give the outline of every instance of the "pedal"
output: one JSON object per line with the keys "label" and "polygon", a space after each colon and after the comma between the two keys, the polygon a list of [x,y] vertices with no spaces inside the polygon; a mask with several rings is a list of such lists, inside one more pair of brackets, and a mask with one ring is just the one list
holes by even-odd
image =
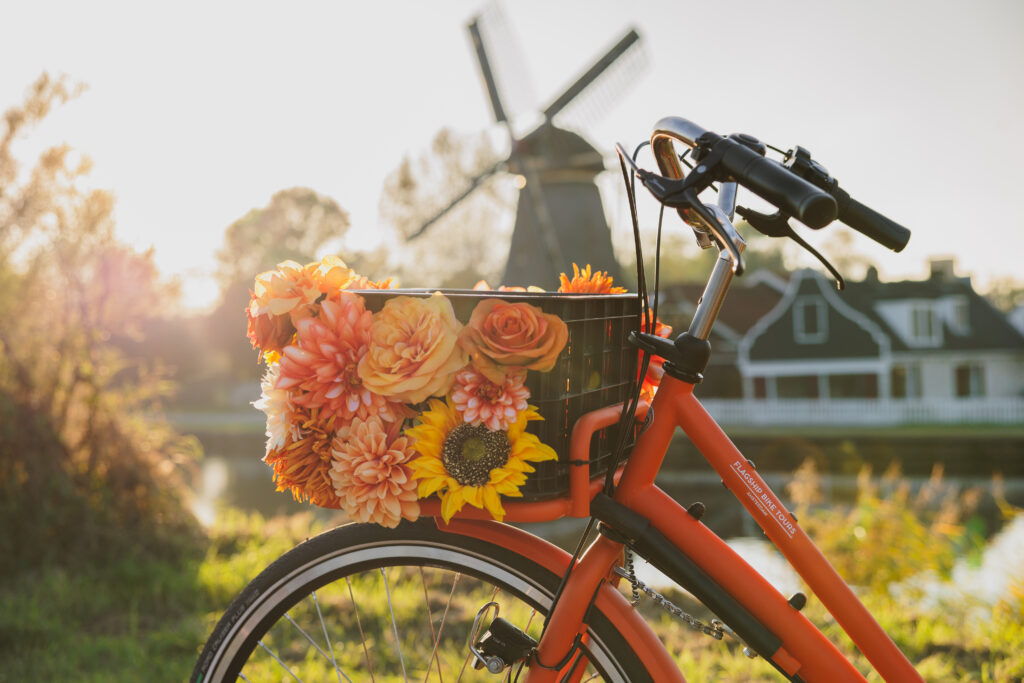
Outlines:
{"label": "pedal", "polygon": [[[503,618],[498,617],[498,604],[491,602],[484,606],[478,613],[473,626],[470,649],[474,657],[473,667],[477,670],[484,669],[493,674],[499,674],[512,665],[526,659],[537,645],[537,641]],[[481,635],[481,620],[493,606],[494,616],[489,626]]]}

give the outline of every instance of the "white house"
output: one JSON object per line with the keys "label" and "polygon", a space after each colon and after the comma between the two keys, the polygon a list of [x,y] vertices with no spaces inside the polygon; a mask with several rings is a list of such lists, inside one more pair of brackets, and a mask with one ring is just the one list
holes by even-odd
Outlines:
{"label": "white house", "polygon": [[[931,276],[924,281],[880,282],[873,268],[862,282],[848,282],[844,292],[837,292],[831,281],[811,270],[796,271],[768,310],[747,325],[733,321],[728,331],[745,330],[735,343],[735,365],[741,385],[739,401],[717,391],[704,394],[707,407],[725,423],[797,423],[894,424],[950,422],[997,422],[1024,423],[1024,336],[1005,316],[974,291],[969,279],[954,276],[951,261],[933,262]],[[740,300],[753,294],[737,287]]]}

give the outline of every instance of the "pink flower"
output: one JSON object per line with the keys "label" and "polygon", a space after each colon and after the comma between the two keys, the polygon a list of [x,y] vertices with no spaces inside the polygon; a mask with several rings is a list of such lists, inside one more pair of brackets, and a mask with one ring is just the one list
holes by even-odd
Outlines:
{"label": "pink flower", "polygon": [[527,409],[530,392],[524,385],[525,371],[518,373],[509,373],[502,384],[494,383],[481,373],[471,368],[467,368],[456,373],[452,396],[452,400],[465,422],[475,425],[485,424],[492,431],[505,431],[514,423],[521,412]]}
{"label": "pink flower", "polygon": [[291,390],[294,404],[312,408],[321,408],[322,417],[338,416],[343,423],[357,416],[364,419],[374,414],[387,421],[394,421],[405,417],[406,409],[367,388],[358,374],[358,364],[367,351],[373,319],[371,311],[366,311],[362,297],[343,290],[336,301],[323,300],[319,318],[303,318],[296,323],[297,342],[285,347],[280,362],[280,376],[274,388]]}
{"label": "pink flower", "polygon": [[361,522],[372,522],[388,527],[396,527],[402,518],[414,520],[419,517],[418,486],[407,463],[418,454],[410,448],[408,439],[401,432],[399,423],[386,424],[375,415],[364,421],[357,417],[350,426],[339,431],[332,445],[333,462],[330,475],[342,508],[351,519]]}

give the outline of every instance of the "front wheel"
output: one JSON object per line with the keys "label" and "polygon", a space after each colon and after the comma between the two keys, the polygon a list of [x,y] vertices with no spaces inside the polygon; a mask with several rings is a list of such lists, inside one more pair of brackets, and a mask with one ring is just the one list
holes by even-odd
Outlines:
{"label": "front wheel", "polygon": [[[501,616],[537,639],[561,577],[531,560],[486,540],[440,531],[431,518],[388,529],[369,524],[346,525],[321,534],[289,551],[252,581],[232,603],[208,639],[190,680],[201,683],[242,680],[359,681],[497,680],[494,676],[474,669],[468,641],[476,613],[488,602],[498,602]],[[589,668],[583,680],[634,681],[649,678],[641,663],[603,613],[593,614],[584,647]]]}

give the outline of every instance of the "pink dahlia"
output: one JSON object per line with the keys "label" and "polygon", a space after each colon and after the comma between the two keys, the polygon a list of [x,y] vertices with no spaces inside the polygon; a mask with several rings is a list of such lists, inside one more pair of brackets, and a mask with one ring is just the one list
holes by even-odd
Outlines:
{"label": "pink dahlia", "polygon": [[452,395],[452,400],[457,409],[463,416],[464,422],[476,425],[483,424],[493,431],[505,431],[514,423],[521,412],[527,409],[530,392],[524,385],[525,372],[507,374],[502,384],[496,384],[471,367],[456,372]]}
{"label": "pink dahlia", "polygon": [[410,448],[408,439],[401,432],[400,423],[384,423],[376,415],[364,420],[356,417],[348,428],[339,430],[332,444],[333,463],[330,475],[342,509],[351,519],[361,522],[372,522],[388,527],[394,527],[404,518],[414,521],[420,515],[417,491],[418,483],[412,477],[408,462],[418,454]]}
{"label": "pink dahlia", "polygon": [[405,417],[405,411],[402,407],[365,387],[357,371],[358,364],[367,351],[373,319],[372,313],[366,310],[361,296],[342,291],[337,301],[323,300],[319,318],[303,318],[296,323],[297,336],[296,343],[285,347],[280,362],[280,376],[274,388],[291,390],[292,403],[311,408],[320,408],[324,418],[336,415],[345,423],[357,416],[364,419],[375,413],[388,422]]}

